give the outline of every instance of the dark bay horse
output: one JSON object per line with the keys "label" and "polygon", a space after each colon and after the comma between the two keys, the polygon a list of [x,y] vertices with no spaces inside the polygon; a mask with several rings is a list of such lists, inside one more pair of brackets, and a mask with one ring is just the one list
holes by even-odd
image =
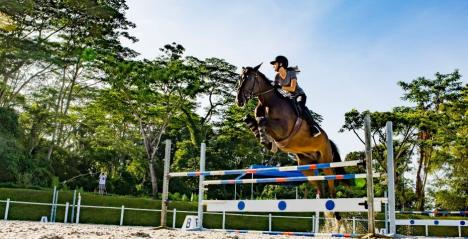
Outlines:
{"label": "dark bay horse", "polygon": [[[262,123],[266,129],[267,133],[278,148],[285,152],[295,154],[299,165],[320,163],[341,162],[340,156],[336,146],[327,136],[324,130],[317,126],[320,131],[320,135],[312,136],[306,121],[301,119],[288,98],[283,97],[272,85],[271,81],[266,78],[266,76],[259,71],[261,64],[253,68],[249,67],[243,68],[240,78],[240,83],[237,92],[236,102],[238,106],[242,107],[251,99],[257,97],[258,101],[257,107],[255,111],[256,116],[264,116]],[[325,190],[322,183],[314,182],[322,197],[335,197],[336,192],[333,180],[328,180],[328,190]],[[342,168],[329,169],[322,169],[326,175],[341,174],[345,174]],[[259,122],[252,118],[251,122],[247,122],[252,131],[258,130]],[[314,171],[312,170],[302,172],[308,176],[314,176]]]}

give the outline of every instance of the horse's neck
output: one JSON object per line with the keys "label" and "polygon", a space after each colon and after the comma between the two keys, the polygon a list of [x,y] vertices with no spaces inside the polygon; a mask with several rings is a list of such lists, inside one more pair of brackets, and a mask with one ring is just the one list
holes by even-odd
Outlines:
{"label": "horse's neck", "polygon": [[271,106],[274,100],[275,96],[274,90],[275,90],[268,81],[269,80],[264,79],[260,79],[259,82],[259,86],[260,92],[265,92],[265,93],[258,96],[259,101],[260,101],[263,106]]}
{"label": "horse's neck", "polygon": [[[268,81],[263,80],[259,87],[262,92],[267,91],[270,89],[272,90],[264,94],[258,96],[258,100],[260,101],[261,105],[268,108],[267,112],[267,116],[270,120],[274,120],[276,125],[272,128],[271,125],[268,127],[270,135],[276,140],[280,140],[286,138],[293,129],[297,118],[295,111],[291,106],[287,99],[280,97],[275,91]],[[275,121],[280,119],[282,121]]]}

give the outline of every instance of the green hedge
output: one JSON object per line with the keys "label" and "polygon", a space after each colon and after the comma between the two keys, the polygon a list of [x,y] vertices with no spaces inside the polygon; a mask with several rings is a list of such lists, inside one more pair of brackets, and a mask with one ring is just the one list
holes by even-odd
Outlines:
{"label": "green hedge", "polygon": [[[160,226],[160,212],[154,212],[127,210],[131,208],[161,209],[161,201],[148,198],[141,198],[126,196],[107,195],[103,196],[93,193],[81,192],[82,199],[81,204],[86,205],[115,207],[119,209],[81,208],[80,217],[80,223],[101,224],[107,224],[118,225],[120,221],[121,205],[126,207],[123,225]],[[16,201],[51,203],[52,199],[52,190],[42,190],[7,188],[0,188],[0,200],[10,199]],[[9,211],[8,220],[20,220],[39,221],[42,216],[50,217],[51,206],[19,204],[11,203]],[[268,230],[268,214],[262,214],[266,217],[253,217],[245,215],[226,215],[226,229]],[[311,218],[306,219],[278,218],[273,217],[272,230],[279,231],[311,231]],[[173,208],[177,208],[176,227],[181,227],[187,214],[179,211],[197,211],[197,202],[172,201],[169,205],[167,222],[168,226],[172,226]],[[205,213],[204,218],[204,227],[209,228],[222,228],[222,214]],[[458,236],[458,227],[441,227],[429,227],[430,236]],[[409,235],[424,235],[424,226],[398,226],[398,233]],[[73,191],[59,191],[58,204],[72,203]],[[271,213],[273,215],[311,217],[315,213]],[[65,211],[63,206],[57,207],[56,222],[63,222]],[[342,213],[343,218],[350,218],[354,216],[358,218],[366,218],[366,214],[352,213]],[[431,217],[419,215],[398,215],[398,218],[426,219]],[[367,222],[359,222],[357,227],[361,233],[367,228]],[[5,203],[0,203],[0,215],[3,219]],[[462,236],[468,236],[468,227],[462,227]],[[383,220],[383,213],[377,214],[377,219]],[[463,219],[463,217],[445,217],[449,219]],[[383,228],[383,223],[377,222],[377,227]],[[68,216],[68,222],[71,217],[71,207]],[[352,224],[347,226],[352,229]]]}

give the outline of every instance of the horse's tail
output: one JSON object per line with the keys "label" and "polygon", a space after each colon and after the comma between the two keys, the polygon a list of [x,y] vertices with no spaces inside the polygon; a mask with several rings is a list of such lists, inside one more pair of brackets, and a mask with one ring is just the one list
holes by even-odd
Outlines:
{"label": "horse's tail", "polygon": [[[331,140],[330,141],[332,152],[333,162],[342,162],[338,149],[335,143]],[[339,168],[335,168],[335,174],[345,174],[345,172],[344,167],[337,167]]]}

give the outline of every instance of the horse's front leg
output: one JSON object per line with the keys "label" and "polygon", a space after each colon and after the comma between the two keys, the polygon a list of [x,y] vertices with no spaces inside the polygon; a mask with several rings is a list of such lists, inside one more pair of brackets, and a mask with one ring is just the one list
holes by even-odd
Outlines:
{"label": "horse's front leg", "polygon": [[259,103],[255,109],[255,115],[258,127],[259,134],[260,138],[260,143],[264,144],[266,147],[269,142],[268,137],[268,136],[266,132],[266,127],[268,123],[268,120],[266,116],[266,108],[262,105]]}

